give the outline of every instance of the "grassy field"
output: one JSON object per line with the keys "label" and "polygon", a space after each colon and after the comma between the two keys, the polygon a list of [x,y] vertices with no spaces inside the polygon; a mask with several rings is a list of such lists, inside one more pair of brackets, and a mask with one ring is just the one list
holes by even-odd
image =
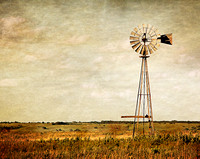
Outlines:
{"label": "grassy field", "polygon": [[[159,159],[168,158],[196,158],[200,157],[200,123],[195,123],[187,122],[183,123],[169,122],[164,122],[160,123],[154,123],[156,135],[150,136],[148,132],[144,135],[138,133],[134,139],[132,137],[132,133],[133,125],[130,123],[66,123],[70,125],[60,125],[64,123],[0,123],[0,158],[67,158],[71,159],[80,158],[100,158],[98,159],[107,158],[128,158],[161,158]],[[145,127],[147,128],[147,123],[145,123]]]}

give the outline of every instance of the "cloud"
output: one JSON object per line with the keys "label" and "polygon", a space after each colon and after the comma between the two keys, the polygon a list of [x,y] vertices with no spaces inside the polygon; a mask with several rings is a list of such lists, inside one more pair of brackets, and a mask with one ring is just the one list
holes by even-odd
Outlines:
{"label": "cloud", "polygon": [[5,17],[7,18],[3,18],[0,20],[1,26],[2,38],[14,38],[18,37],[23,33],[21,32],[25,32],[22,30],[22,26],[21,26],[26,20],[24,18],[18,17]]}
{"label": "cloud", "polygon": [[30,55],[26,55],[25,57],[24,55],[24,62],[26,63],[30,62],[34,62],[38,60],[37,59],[35,56]]}
{"label": "cloud", "polygon": [[13,87],[18,86],[18,80],[16,79],[2,79],[4,80],[0,80],[0,87]]}
{"label": "cloud", "polygon": [[90,38],[90,36],[86,35],[75,35],[71,37],[69,37],[69,38],[64,40],[58,43],[60,43],[70,45],[76,45],[80,44],[87,43]]}
{"label": "cloud", "polygon": [[196,70],[198,69],[194,70],[193,70],[188,73],[188,76],[192,78],[200,78],[200,70]]}
{"label": "cloud", "polygon": [[28,25],[29,21],[28,22],[25,18],[19,17],[9,16],[11,17],[5,17],[0,19],[0,24],[1,36],[1,40],[6,40],[17,42],[23,40],[31,40],[38,39],[38,38],[41,34],[44,29],[45,28],[40,27],[36,28],[32,28]]}
{"label": "cloud", "polygon": [[8,30],[8,31],[13,29],[18,25],[26,21],[24,20],[26,19],[19,17],[6,17],[8,18],[3,18],[0,20],[2,24],[5,31]]}

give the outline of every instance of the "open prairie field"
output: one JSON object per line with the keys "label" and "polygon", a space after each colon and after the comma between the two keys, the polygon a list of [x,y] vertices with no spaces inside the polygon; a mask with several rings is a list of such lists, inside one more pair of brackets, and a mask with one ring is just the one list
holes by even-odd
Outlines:
{"label": "open prairie field", "polygon": [[[159,159],[168,158],[196,158],[200,157],[200,122],[187,122],[160,122],[154,123],[155,127],[155,135],[151,136],[147,133],[144,135],[138,133],[133,139],[132,134],[133,124],[129,122],[104,122],[82,123],[78,122],[70,123],[56,122],[58,123],[0,123],[0,158],[65,158],[69,159],[82,158],[97,158],[101,159],[123,158],[127,159],[132,158],[161,158]],[[147,128],[147,123],[145,123],[145,127]],[[141,130],[140,126],[138,130]]]}

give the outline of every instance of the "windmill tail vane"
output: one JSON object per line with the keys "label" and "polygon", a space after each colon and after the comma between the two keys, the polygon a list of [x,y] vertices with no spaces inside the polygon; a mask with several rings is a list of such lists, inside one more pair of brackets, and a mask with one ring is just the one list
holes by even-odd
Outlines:
{"label": "windmill tail vane", "polygon": [[161,40],[161,43],[172,45],[172,33],[168,34],[161,35],[160,37],[157,38]]}
{"label": "windmill tail vane", "polygon": [[[148,24],[147,25],[143,24],[142,27],[140,25],[132,30],[130,37],[130,42],[132,49],[136,51],[135,52],[140,54],[139,58],[142,58],[141,68],[140,75],[136,104],[135,111],[135,115],[123,116],[120,117],[123,118],[134,118],[133,133],[133,138],[137,131],[137,133],[145,133],[145,119],[148,122],[149,134],[154,134],[153,113],[151,96],[150,85],[148,69],[147,60],[150,56],[153,53],[157,50],[160,45],[160,43],[172,45],[172,33],[168,34],[164,34],[162,35],[158,34],[158,30]],[[142,129],[141,126],[140,119],[142,119]]]}

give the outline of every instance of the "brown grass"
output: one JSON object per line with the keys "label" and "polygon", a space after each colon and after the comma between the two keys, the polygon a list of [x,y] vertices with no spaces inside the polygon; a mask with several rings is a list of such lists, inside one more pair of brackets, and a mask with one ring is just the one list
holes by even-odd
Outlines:
{"label": "brown grass", "polygon": [[200,138],[199,134],[200,130],[200,124],[196,123],[177,123],[173,124],[167,123],[155,123],[156,132],[155,136],[149,136],[147,132],[145,135],[139,134],[132,140],[132,124],[127,124],[123,123],[119,124],[102,124],[82,123],[71,125],[58,125],[35,123],[26,124],[20,123],[5,124],[1,123],[0,126],[0,158],[73,158],[117,158],[182,158],[196,158],[200,157]]}

